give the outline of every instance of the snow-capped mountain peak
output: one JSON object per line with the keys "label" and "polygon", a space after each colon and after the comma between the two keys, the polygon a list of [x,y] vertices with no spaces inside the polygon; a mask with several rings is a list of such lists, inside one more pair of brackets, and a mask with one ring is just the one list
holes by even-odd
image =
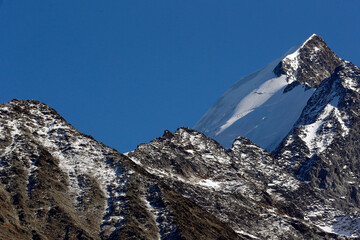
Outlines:
{"label": "snow-capped mountain peak", "polygon": [[[307,43],[317,36],[318,35],[314,34],[299,46],[294,47],[296,50],[291,49],[290,52],[293,52],[289,54],[286,54],[286,56],[279,64],[281,67],[283,64],[287,66],[287,71],[284,71],[288,78],[288,83],[292,84],[291,83],[297,80],[296,72],[297,73],[300,67],[300,51],[305,47]],[[316,45],[313,49],[312,54],[313,56],[320,50]]]}
{"label": "snow-capped mountain peak", "polygon": [[196,129],[215,139],[219,142],[226,148],[230,148],[233,140],[239,136],[247,137],[260,146],[270,151],[274,150],[281,141],[289,132],[300,115],[308,100],[314,92],[314,88],[320,84],[323,79],[330,76],[336,67],[340,65],[343,60],[339,58],[329,49],[324,41],[314,33],[312,36],[302,43],[292,48],[280,58],[267,65],[266,67],[248,76],[243,78],[236,83],[227,91],[223,95],[213,106],[200,120],[194,127]]}
{"label": "snow-capped mountain peak", "polygon": [[291,49],[279,63],[274,70],[274,73],[279,76],[282,75],[286,75],[288,79],[288,83],[291,84],[297,81],[310,87],[314,87],[319,85],[323,79],[330,76],[330,75],[341,62],[341,60],[326,44],[322,38],[315,34],[314,34],[301,44]]}

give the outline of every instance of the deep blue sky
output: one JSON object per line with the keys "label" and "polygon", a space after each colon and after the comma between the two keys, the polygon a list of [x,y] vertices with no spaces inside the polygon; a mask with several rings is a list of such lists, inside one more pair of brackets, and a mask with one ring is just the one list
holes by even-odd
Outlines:
{"label": "deep blue sky", "polygon": [[0,76],[1,86],[0,103],[8,102],[14,98],[39,100],[54,108],[69,122],[79,130],[122,152],[130,151],[140,143],[161,136],[165,128],[173,131],[182,126],[192,127],[225,90],[242,77],[259,69],[314,33],[320,35],[339,56],[360,66],[360,0],[334,1],[329,0],[319,1],[260,1],[252,0],[246,1],[182,0],[130,1],[74,0],[51,1],[47,0],[0,0]]}

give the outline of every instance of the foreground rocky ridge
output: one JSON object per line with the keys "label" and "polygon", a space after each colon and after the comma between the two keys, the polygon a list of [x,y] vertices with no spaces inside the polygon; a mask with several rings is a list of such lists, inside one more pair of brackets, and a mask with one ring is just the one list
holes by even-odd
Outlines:
{"label": "foreground rocky ridge", "polygon": [[1,138],[0,143],[0,189],[1,193],[0,218],[0,239],[160,239],[239,239],[237,235],[232,229],[164,183],[158,177],[151,174],[135,164],[125,156],[112,149],[77,131],[52,109],[38,101],[28,101],[14,100],[9,103],[0,105]]}
{"label": "foreground rocky ridge", "polygon": [[336,236],[325,232],[304,219],[303,210],[287,199],[291,193],[304,184],[279,166],[270,154],[244,138],[237,139],[230,151],[224,149],[215,141],[196,131],[186,128],[181,128],[175,133],[166,131],[162,138],[156,139],[149,144],[142,144],[134,151],[125,156],[85,135],[77,131],[52,109],[37,101],[14,100],[10,103],[0,105],[1,136],[0,186],[2,202],[0,213],[0,238],[5,239],[186,239],[240,239],[267,238],[275,236],[279,239],[332,238]]}

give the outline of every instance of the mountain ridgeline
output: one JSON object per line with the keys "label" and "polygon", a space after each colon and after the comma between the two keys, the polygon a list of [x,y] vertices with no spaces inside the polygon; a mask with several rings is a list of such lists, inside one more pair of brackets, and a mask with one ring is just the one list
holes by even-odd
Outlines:
{"label": "mountain ridgeline", "polygon": [[303,43],[291,49],[284,55],[257,72],[243,78],[228,90],[200,120],[193,129],[183,127],[174,132],[165,131],[163,136],[139,145],[134,151],[123,154],[78,131],[68,123],[53,109],[35,100],[14,100],[0,106],[0,239],[176,239],[360,239],[360,69],[351,63],[338,57],[319,36],[313,35]]}

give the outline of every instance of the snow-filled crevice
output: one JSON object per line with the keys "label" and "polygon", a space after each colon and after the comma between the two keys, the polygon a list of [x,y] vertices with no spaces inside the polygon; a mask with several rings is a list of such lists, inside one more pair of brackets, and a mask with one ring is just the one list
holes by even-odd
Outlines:
{"label": "snow-filled crevice", "polygon": [[341,136],[344,137],[349,133],[349,128],[345,123],[348,119],[347,115],[341,113],[337,107],[339,99],[339,97],[335,97],[332,101],[325,106],[319,113],[315,121],[309,124],[300,126],[299,137],[305,144],[309,150],[309,153],[307,157],[311,158],[314,154],[318,154],[325,150],[332,142],[336,133],[335,124],[339,125],[341,129]]}
{"label": "snow-filled crevice", "polygon": [[157,224],[159,231],[158,235],[159,239],[172,239],[177,237],[179,233],[178,234],[178,229],[175,223],[174,218],[168,209],[162,197],[162,193],[160,189],[157,185],[152,185],[147,191],[145,198],[147,209],[153,216]]}
{"label": "snow-filled crevice", "polygon": [[35,183],[36,179],[36,172],[37,168],[36,164],[39,159],[40,158],[35,158],[31,163],[31,165],[29,169],[28,170],[29,174],[28,172],[27,190],[28,196],[31,200],[32,196],[32,193],[31,193]]}
{"label": "snow-filled crevice", "polygon": [[116,175],[117,177],[115,181],[111,183],[107,186],[107,191],[109,195],[107,199],[107,205],[106,212],[104,216],[100,227],[101,231],[101,234],[106,231],[111,232],[116,231],[116,229],[120,229],[125,223],[125,214],[123,211],[126,204],[126,187],[129,181],[131,176],[131,172],[128,172],[123,166],[118,166],[116,170]]}

